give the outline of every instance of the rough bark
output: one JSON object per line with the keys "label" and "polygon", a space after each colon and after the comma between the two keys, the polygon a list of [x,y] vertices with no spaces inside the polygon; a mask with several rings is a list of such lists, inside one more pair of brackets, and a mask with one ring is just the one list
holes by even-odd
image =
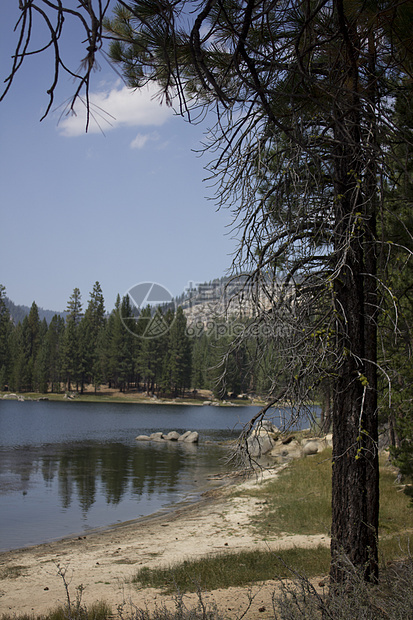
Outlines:
{"label": "rough bark", "polygon": [[336,140],[335,165],[335,217],[337,225],[335,241],[336,251],[345,248],[335,281],[335,298],[337,317],[337,346],[343,361],[339,368],[333,408],[333,441],[331,577],[334,582],[346,580],[346,572],[339,558],[344,555],[354,566],[362,567],[366,579],[376,581],[378,576],[378,551],[377,546],[379,499],[378,488],[379,474],[377,448],[378,427],[377,404],[377,334],[376,329],[377,295],[375,243],[376,236],[375,167],[370,165],[364,187],[359,188],[367,156],[371,151],[363,133],[366,124],[361,97],[359,45],[357,29],[346,19],[343,0],[336,0],[338,27],[342,34],[343,45],[337,64],[337,79],[341,87],[340,97],[335,106],[335,136]]}

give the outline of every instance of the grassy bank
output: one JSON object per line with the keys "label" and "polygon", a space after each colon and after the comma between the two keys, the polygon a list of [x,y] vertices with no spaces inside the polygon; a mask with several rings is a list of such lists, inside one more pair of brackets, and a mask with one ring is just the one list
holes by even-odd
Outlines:
{"label": "grassy bank", "polygon": [[[309,535],[320,534],[328,536],[331,518],[331,451],[326,451],[321,454],[294,461],[276,478],[256,487],[234,492],[235,496],[254,497],[264,505],[264,509],[250,524],[264,541],[278,535]],[[254,582],[291,576],[291,570],[312,577],[328,574],[330,558],[329,548],[321,546],[315,549],[291,549],[276,553],[252,551],[232,554],[227,553],[159,569],[142,568],[136,575],[134,581],[137,585],[157,587],[169,592],[177,587],[181,591],[196,591],[199,586],[207,590],[223,587],[248,585]],[[382,566],[409,556],[409,541],[413,533],[413,510],[409,499],[395,483],[395,475],[383,455],[381,462],[381,474],[380,483],[381,503],[379,521],[379,550]]]}
{"label": "grassy bank", "polygon": [[200,560],[188,561],[166,568],[153,569],[143,568],[138,572],[133,582],[141,586],[158,588],[167,593],[173,593],[177,589],[182,592],[195,592],[200,588],[207,591],[221,588],[240,587],[258,582],[291,577],[292,571],[297,571],[310,577],[323,575],[328,572],[330,555],[329,548],[320,546],[315,549],[307,549],[293,548],[274,553],[262,551],[246,551],[235,553],[224,553]]}

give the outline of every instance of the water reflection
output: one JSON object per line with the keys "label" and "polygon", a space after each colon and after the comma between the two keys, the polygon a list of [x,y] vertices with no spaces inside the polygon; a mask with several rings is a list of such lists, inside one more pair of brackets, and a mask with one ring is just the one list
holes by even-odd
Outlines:
{"label": "water reflection", "polygon": [[[242,427],[260,407],[221,408],[215,407],[148,405],[101,403],[11,402],[0,400],[0,551],[38,543],[153,514],[185,499],[194,500],[206,485],[207,475],[224,470],[223,448],[216,443],[236,436]],[[173,443],[164,444],[137,442],[133,439],[139,434],[149,434],[157,430],[168,431],[199,430],[202,442],[197,446]]]}
{"label": "water reflection", "polygon": [[0,468],[0,489],[3,493],[12,492],[28,493],[33,486],[41,479],[46,487],[51,488],[56,478],[60,507],[67,508],[74,502],[78,502],[83,514],[87,513],[96,500],[97,494],[102,495],[107,504],[118,505],[127,494],[138,499],[143,495],[150,496],[163,490],[168,493],[174,492],[184,484],[186,478],[205,476],[212,466],[220,467],[222,451],[218,446],[209,446],[208,450],[200,446],[170,444],[140,443],[135,446],[115,443],[81,442],[64,445],[47,445],[39,447],[18,447],[11,450],[3,449],[1,453]]}

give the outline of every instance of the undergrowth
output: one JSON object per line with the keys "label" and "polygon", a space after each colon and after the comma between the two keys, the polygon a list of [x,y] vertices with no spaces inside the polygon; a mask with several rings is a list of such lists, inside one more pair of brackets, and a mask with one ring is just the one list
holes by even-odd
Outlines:
{"label": "undergrowth", "polygon": [[[310,580],[299,572],[286,567],[287,578],[280,579],[272,597],[272,609],[267,610],[266,618],[278,620],[409,620],[413,617],[413,557],[390,563],[382,569],[379,584],[375,585],[364,582],[363,571],[355,569],[346,558],[341,558],[342,566],[346,572],[347,578],[343,584],[328,588],[316,588]],[[125,604],[119,606],[115,615],[109,607],[101,603],[86,609],[79,599],[79,605],[70,603],[63,607],[46,615],[1,615],[0,620],[112,620],[117,617],[121,620],[225,620],[231,618],[241,619],[246,615],[254,598],[250,597],[244,609],[235,616],[207,601],[202,588],[198,587],[198,603],[192,607],[187,607],[182,593],[176,589],[174,609],[167,608],[163,602],[153,610]]]}
{"label": "undergrowth", "polygon": [[[318,534],[329,534],[331,521],[331,448],[316,455],[293,461],[273,479],[255,488],[241,492],[235,491],[234,496],[252,496],[265,502],[265,509],[251,523],[264,538],[282,533],[307,535]],[[395,484],[394,472],[389,469],[387,460],[383,455],[380,460],[380,494],[379,537],[383,538],[400,534],[413,528],[413,512],[412,507],[402,489]]]}
{"label": "undergrowth", "polygon": [[257,582],[283,578],[291,574],[287,566],[310,577],[328,573],[330,558],[330,552],[328,548],[320,546],[313,549],[292,548],[275,553],[259,550],[213,555],[200,560],[186,561],[167,568],[155,568],[151,569],[144,567],[137,572],[132,581],[142,586],[160,588],[166,593],[175,592],[177,587],[181,592],[196,592],[199,586],[207,590],[212,590],[220,588],[239,587]]}

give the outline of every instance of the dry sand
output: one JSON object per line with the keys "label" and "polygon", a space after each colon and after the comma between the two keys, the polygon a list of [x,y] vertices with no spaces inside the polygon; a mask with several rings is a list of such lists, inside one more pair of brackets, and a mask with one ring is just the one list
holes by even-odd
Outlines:
{"label": "dry sand", "polygon": [[[198,503],[179,508],[169,514],[132,522],[77,538],[63,540],[0,554],[0,613],[43,613],[66,601],[63,580],[58,574],[58,566],[65,568],[72,600],[75,600],[76,589],[81,583],[84,588],[82,601],[87,605],[102,599],[110,604],[114,613],[119,605],[125,605],[125,611],[132,605],[151,608],[165,604],[174,607],[173,596],[162,594],[159,590],[139,588],[129,581],[138,568],[165,566],[187,559],[194,559],[221,552],[257,549],[275,550],[291,547],[315,547],[321,544],[330,545],[327,536],[283,536],[262,538],[251,525],[251,521],[263,510],[263,503],[251,497],[231,497],[234,486],[227,485],[206,494]],[[250,588],[233,588],[209,592],[205,600],[215,602],[219,609],[224,609],[226,618],[238,618],[247,607],[249,592],[256,596],[245,618],[270,617],[271,597],[277,582],[267,582]],[[196,604],[196,595],[185,595],[184,602],[189,607]],[[244,486],[259,484],[263,481],[255,477],[247,482],[242,482]],[[265,473],[265,477],[277,475],[275,471]]]}

